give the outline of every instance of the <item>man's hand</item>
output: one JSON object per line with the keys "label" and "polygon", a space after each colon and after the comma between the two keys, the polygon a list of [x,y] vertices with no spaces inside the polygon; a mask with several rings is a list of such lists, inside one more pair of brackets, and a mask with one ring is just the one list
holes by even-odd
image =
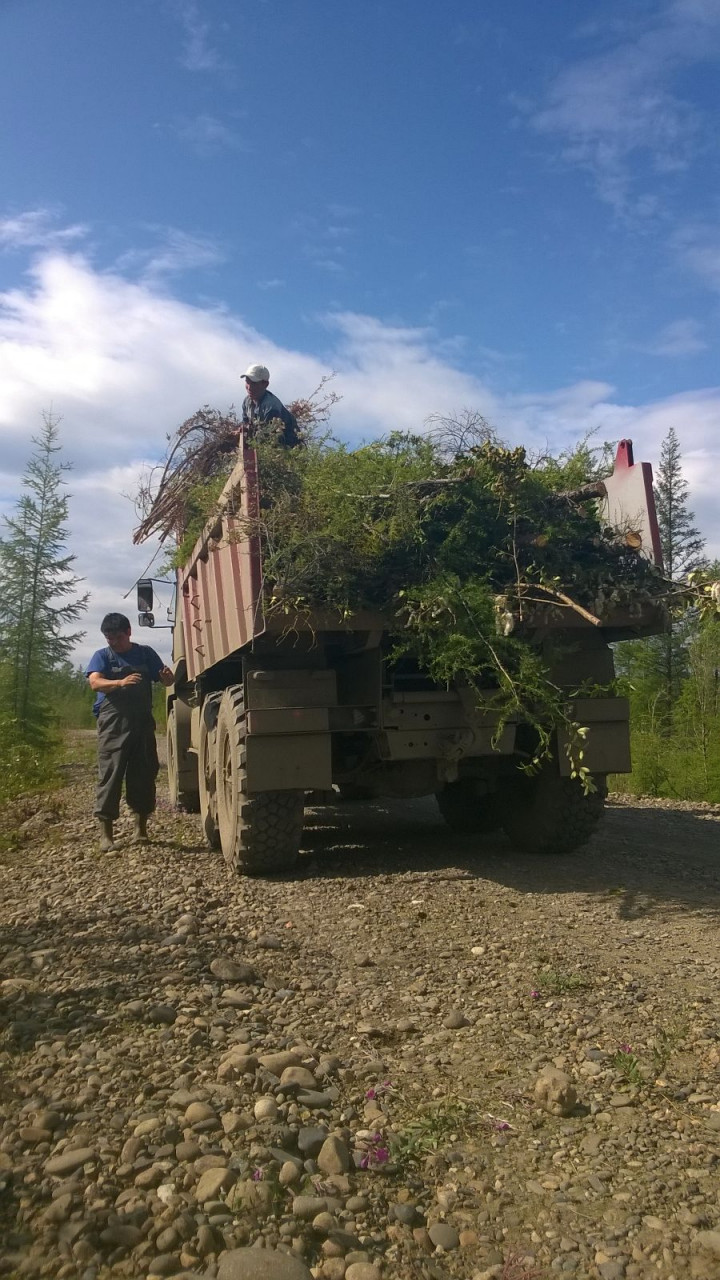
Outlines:
{"label": "man's hand", "polygon": [[159,679],[163,686],[168,687],[174,683],[174,673],[169,667],[163,666],[159,673]]}
{"label": "man's hand", "polygon": [[136,685],[142,681],[142,677],[138,672],[133,672],[119,681],[120,687],[126,687]]}

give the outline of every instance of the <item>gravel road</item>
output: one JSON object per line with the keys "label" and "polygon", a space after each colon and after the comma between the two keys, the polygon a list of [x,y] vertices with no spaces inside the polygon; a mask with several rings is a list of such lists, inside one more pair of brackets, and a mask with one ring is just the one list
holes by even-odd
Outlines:
{"label": "gravel road", "polygon": [[602,833],[579,856],[537,859],[513,852],[504,839],[451,836],[431,803],[327,806],[310,812],[301,871],[292,878],[229,880],[220,856],[201,847],[197,818],[170,811],[163,785],[149,848],[132,846],[125,816],[115,854],[97,854],[92,809],[92,748],[79,735],[62,792],[26,805],[23,842],[0,862],[0,1275],[97,1278],[187,1275],[233,1280],[470,1280],[552,1278],[707,1280],[720,1276],[720,1020],[719,1013],[720,809],[667,802],[611,803]]}

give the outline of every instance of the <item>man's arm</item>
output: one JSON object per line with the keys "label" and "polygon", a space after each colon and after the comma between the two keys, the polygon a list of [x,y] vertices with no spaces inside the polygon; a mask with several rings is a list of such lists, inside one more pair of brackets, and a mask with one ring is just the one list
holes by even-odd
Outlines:
{"label": "man's arm", "polygon": [[118,679],[109,679],[102,676],[99,672],[91,671],[87,676],[90,687],[94,692],[98,692],[107,693],[120,688],[132,686],[140,682],[142,678],[139,673],[133,672],[122,678]]}
{"label": "man's arm", "polygon": [[147,645],[146,650],[151,677],[154,682],[159,682],[165,687],[171,686],[174,682],[174,674],[171,668],[164,664],[158,654]]}

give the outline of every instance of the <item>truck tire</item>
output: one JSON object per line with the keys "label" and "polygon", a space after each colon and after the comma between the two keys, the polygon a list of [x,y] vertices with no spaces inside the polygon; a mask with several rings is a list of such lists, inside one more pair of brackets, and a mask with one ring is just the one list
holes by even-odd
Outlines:
{"label": "truck tire", "polygon": [[170,802],[173,807],[194,813],[199,812],[199,795],[197,791],[188,789],[181,781],[181,761],[184,757],[184,752],[189,742],[189,715],[187,727],[181,711],[182,722],[178,723],[177,703],[174,703],[168,714],[166,734],[168,787]]}
{"label": "truck tire", "polygon": [[560,776],[555,765],[549,765],[535,776],[521,779],[508,798],[507,810],[503,819],[503,827],[512,844],[524,852],[536,854],[568,854],[586,844],[596,829],[603,815],[607,791],[606,780],[603,775],[594,775],[595,791],[585,794],[579,780]]}
{"label": "truck tire", "polygon": [[216,753],[218,822],[222,851],[229,868],[237,874],[260,875],[290,869],[296,864],[302,837],[305,793],[301,790],[280,790],[260,792],[251,796],[246,793],[245,742],[245,719],[243,687],[230,686],[222,695],[216,728]]}
{"label": "truck tire", "polygon": [[461,834],[489,834],[499,829],[503,824],[503,807],[506,797],[499,791],[484,793],[473,778],[464,778],[445,785],[442,790],[435,794],[439,810],[447,825],[454,831]]}
{"label": "truck tire", "polygon": [[220,849],[220,837],[218,824],[216,751],[217,725],[221,694],[217,693],[209,696],[204,702],[200,717],[198,753],[199,798],[202,829],[207,845],[214,850]]}

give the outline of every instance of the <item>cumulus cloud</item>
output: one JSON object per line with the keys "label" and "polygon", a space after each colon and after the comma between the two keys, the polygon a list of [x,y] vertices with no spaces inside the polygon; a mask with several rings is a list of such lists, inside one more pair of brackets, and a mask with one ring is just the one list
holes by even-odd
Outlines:
{"label": "cumulus cloud", "polygon": [[649,217],[658,212],[657,200],[638,190],[637,172],[642,161],[658,175],[686,168],[706,125],[699,107],[676,90],[676,82],[687,67],[715,57],[720,46],[720,9],[708,0],[678,0],[658,6],[645,18],[628,19],[608,51],[584,58],[564,68],[550,85],[544,103],[530,115],[535,131],[561,139],[563,159],[592,172],[599,196],[621,214]]}
{"label": "cumulus cloud", "polygon": [[[609,383],[584,381],[544,394],[500,397],[452,358],[431,329],[387,325],[376,317],[345,312],[325,316],[324,358],[278,345],[227,310],[192,306],[173,297],[153,279],[130,280],[118,272],[99,271],[83,256],[56,250],[39,255],[25,285],[0,295],[0,442],[4,468],[0,480],[0,504],[6,511],[17,496],[19,480],[45,409],[58,415],[64,455],[74,466],[70,475],[72,546],[92,596],[84,655],[94,649],[98,622],[106,610],[121,606],[122,596],[146,567],[154,547],[132,547],[132,529],[136,519],[132,501],[140,471],[164,455],[168,434],[202,403],[227,408],[244,395],[239,375],[246,363],[260,359],[271,368],[273,389],[286,400],[309,395],[328,372],[337,371],[333,385],[342,398],[333,415],[334,434],[352,441],[374,438],[393,429],[418,430],[432,413],[474,408],[486,416],[507,439],[537,448],[567,446],[595,427],[601,440],[633,435],[638,456],[657,460],[661,441],[671,424],[678,432],[699,521],[720,553],[720,531],[712,482],[720,463],[720,388],[693,392],[641,407],[621,404]],[[162,649],[167,633],[156,633]],[[125,606],[132,617],[134,601]]]}

